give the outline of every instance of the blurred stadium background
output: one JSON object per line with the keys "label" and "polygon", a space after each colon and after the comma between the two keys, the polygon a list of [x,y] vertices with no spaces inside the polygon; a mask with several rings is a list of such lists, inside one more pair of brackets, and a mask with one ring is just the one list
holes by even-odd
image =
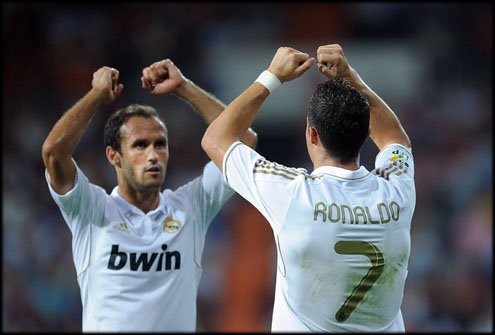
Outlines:
{"label": "blurred stadium background", "polygon": [[[3,170],[2,225],[2,331],[81,331],[81,302],[72,258],[70,233],[48,191],[41,156],[41,144],[58,118],[89,90],[93,72],[104,64],[117,68],[125,88],[115,103],[104,107],[95,115],[74,156],[91,181],[111,191],[117,180],[104,155],[103,128],[106,117],[116,109],[135,102],[154,105],[166,118],[170,137],[170,157],[165,187],[174,189],[199,174],[207,158],[199,144],[206,125],[188,105],[174,96],[152,97],[140,87],[141,69],[156,61],[170,57],[186,76],[227,103],[247,88],[268,65],[278,46],[291,46],[315,56],[318,45],[340,43],[348,59],[366,81],[396,112],[412,141],[416,167],[417,206],[412,225],[412,251],[402,308],[407,332],[493,332],[492,266],[493,176],[492,124],[493,70],[493,3],[214,3],[79,4],[3,2],[2,7],[3,66],[2,105]],[[198,302],[198,331],[270,331],[276,259],[272,232],[265,220],[252,206],[236,195],[215,219],[208,232]],[[258,151],[269,159],[290,166],[304,167],[311,171],[304,141],[305,114],[308,100],[316,84],[324,80],[315,68],[299,79],[285,85],[269,97],[253,127],[260,136]],[[360,162],[371,171],[378,149],[368,140]]]}

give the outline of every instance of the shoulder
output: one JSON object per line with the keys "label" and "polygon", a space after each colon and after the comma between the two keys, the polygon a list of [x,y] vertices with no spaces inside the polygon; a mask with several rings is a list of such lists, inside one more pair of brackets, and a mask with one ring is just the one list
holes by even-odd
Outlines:
{"label": "shoulder", "polygon": [[314,176],[313,176],[308,173],[306,169],[302,168],[288,167],[279,163],[266,160],[262,156],[256,160],[254,165],[253,172],[256,178],[262,178],[264,177],[268,179],[294,180],[298,178],[302,180],[315,180],[319,178]]}
{"label": "shoulder", "polygon": [[[250,164],[243,164],[246,163],[251,162],[256,159],[262,156],[258,152],[241,142],[237,141],[232,144],[227,150],[224,156],[223,165],[223,170],[224,172],[227,166],[227,162],[235,162],[235,167],[242,168]],[[244,162],[240,165],[239,162]]]}
{"label": "shoulder", "polygon": [[161,194],[165,201],[165,203],[174,203],[178,201],[181,201],[181,194],[180,190],[186,185],[182,185],[175,190],[169,189],[170,188],[164,189],[161,193]]}
{"label": "shoulder", "polygon": [[165,206],[170,209],[179,210],[184,209],[182,210],[190,209],[192,204],[195,193],[199,192],[198,188],[194,186],[198,184],[199,177],[197,177],[180,186],[173,190],[169,188],[165,189],[161,192],[162,198],[163,196]]}
{"label": "shoulder", "polygon": [[375,168],[372,172],[377,179],[378,187],[405,206],[410,206],[414,208],[416,200],[416,194],[414,178],[415,169],[414,164],[414,159],[411,152],[404,146],[400,144],[391,144],[381,150],[376,159]]}
{"label": "shoulder", "polygon": [[374,174],[386,180],[391,180],[398,176],[414,178],[414,159],[412,153],[404,146],[400,144],[390,144],[382,149],[378,154],[375,161],[375,167]]}

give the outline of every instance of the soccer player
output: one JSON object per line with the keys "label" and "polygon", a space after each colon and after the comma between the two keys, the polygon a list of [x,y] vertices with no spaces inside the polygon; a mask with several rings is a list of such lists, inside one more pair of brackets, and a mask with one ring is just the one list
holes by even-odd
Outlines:
{"label": "soccer player", "polygon": [[[201,260],[207,228],[222,206],[235,192],[227,187],[218,168],[211,162],[206,164],[201,175],[174,191],[167,189],[161,192],[169,157],[167,128],[154,107],[135,104],[117,111],[110,116],[105,127],[104,136],[107,160],[115,167],[118,183],[109,196],[100,186],[91,184],[71,156],[91,118],[102,103],[111,103],[122,93],[123,85],[118,83],[119,71],[104,65],[93,74],[92,89],[57,121],[43,145],[42,154],[46,169],[45,173],[51,195],[57,204],[72,234],[72,250],[83,307],[82,331],[196,331],[196,297],[201,274]],[[154,63],[142,71],[142,87],[154,95],[174,94],[188,102],[210,123],[224,110],[225,105],[185,77],[170,59]],[[243,141],[252,148],[257,144],[257,135],[250,129],[244,133]]]}
{"label": "soccer player", "polygon": [[[247,90],[234,100],[208,128],[202,140],[202,147],[223,173],[225,179],[232,188],[256,207],[267,219],[273,230],[278,253],[275,297],[271,331],[374,332],[404,332],[405,328],[400,309],[410,253],[410,225],[415,205],[414,166],[410,142],[396,115],[364,82],[357,73],[347,62],[341,47],[335,44],[318,47],[317,62],[307,54],[287,47],[279,48],[270,65]],[[269,94],[281,84],[299,77],[316,63],[318,69],[328,80],[317,86],[309,102],[306,132],[307,149],[315,170],[311,173],[299,168],[289,168],[266,159],[237,140],[252,123],[260,107]],[[360,164],[360,151],[369,134],[380,150],[375,162],[375,169],[370,172]]]}

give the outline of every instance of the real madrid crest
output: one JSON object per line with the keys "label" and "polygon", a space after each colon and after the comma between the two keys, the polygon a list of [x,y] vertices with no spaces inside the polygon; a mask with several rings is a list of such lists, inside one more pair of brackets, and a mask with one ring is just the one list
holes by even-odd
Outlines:
{"label": "real madrid crest", "polygon": [[163,222],[163,230],[168,233],[174,233],[178,232],[181,226],[181,223],[178,221],[173,219],[172,216],[168,216]]}

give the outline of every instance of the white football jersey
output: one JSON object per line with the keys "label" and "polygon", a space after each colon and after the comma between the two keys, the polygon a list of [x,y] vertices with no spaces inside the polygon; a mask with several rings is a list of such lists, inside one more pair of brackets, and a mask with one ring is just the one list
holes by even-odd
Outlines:
{"label": "white football jersey", "polygon": [[45,172],[50,191],[72,233],[72,251],[83,305],[83,332],[102,331],[158,331],[162,332],[183,331],[196,332],[196,302],[198,286],[202,273],[201,260],[207,228],[222,206],[235,193],[224,182],[219,169],[211,162],[205,165],[202,175],[174,191],[167,189],[161,193],[158,207],[147,214],[125,200],[118,193],[117,185],[109,196],[104,189],[91,183],[75,163],[77,169],[74,188],[64,195],[57,194],[51,186],[49,174]]}
{"label": "white football jersey", "polygon": [[275,299],[272,322],[272,331],[302,332],[307,331],[336,332],[405,332],[404,325],[400,309],[407,272],[410,252],[410,225],[415,206],[414,166],[412,154],[403,146],[398,144],[386,146],[377,156],[374,170],[370,172],[363,166],[355,171],[329,166],[319,167],[309,174],[303,169],[289,168],[266,160],[256,152],[240,142],[235,142],[224,156],[223,167],[224,178],[231,187],[256,207],[265,217],[273,229],[278,255]]}

